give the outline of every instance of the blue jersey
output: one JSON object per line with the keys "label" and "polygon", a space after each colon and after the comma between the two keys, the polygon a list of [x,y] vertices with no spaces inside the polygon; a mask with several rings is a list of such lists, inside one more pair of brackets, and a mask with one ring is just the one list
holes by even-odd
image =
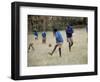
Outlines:
{"label": "blue jersey", "polygon": [[63,42],[63,38],[60,32],[58,30],[55,34],[56,39],[56,43]]}
{"label": "blue jersey", "polygon": [[46,38],[46,32],[42,32],[42,37],[45,38]]}
{"label": "blue jersey", "polygon": [[66,33],[71,33],[72,35],[73,31],[73,28],[70,26],[68,26],[66,30]]}
{"label": "blue jersey", "polygon": [[35,31],[34,34],[36,36],[38,36],[38,32]]}
{"label": "blue jersey", "polygon": [[73,29],[71,26],[68,26],[66,30],[66,33],[67,37],[72,37]]}

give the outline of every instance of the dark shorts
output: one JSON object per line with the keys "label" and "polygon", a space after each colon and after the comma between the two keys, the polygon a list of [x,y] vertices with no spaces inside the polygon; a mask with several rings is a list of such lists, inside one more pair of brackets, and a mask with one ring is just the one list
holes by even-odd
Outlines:
{"label": "dark shorts", "polygon": [[67,38],[71,38],[72,36],[72,34],[68,33],[67,34]]}

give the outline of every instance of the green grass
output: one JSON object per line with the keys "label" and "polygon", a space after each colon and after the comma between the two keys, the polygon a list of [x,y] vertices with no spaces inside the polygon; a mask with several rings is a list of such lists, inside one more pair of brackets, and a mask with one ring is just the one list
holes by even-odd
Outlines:
{"label": "green grass", "polygon": [[[56,50],[53,55],[54,56],[51,56],[47,53],[50,52],[53,50],[55,43],[56,45],[55,37],[54,37],[52,32],[47,32],[47,42],[46,44],[42,44],[42,42],[41,31],[39,34],[39,38],[38,40],[34,40],[34,36],[33,34],[29,34],[28,37],[28,45],[29,47],[29,43],[33,43],[34,45],[35,50],[31,50],[30,48],[30,50],[27,56],[28,56],[28,61],[27,59],[28,65],[29,66],[40,66],[55,65],[70,65],[83,64],[87,64],[88,62],[88,55],[87,53],[88,49],[87,51],[88,47],[87,49],[88,38],[87,40],[88,36],[86,32],[86,29],[74,29],[73,39],[74,43],[72,47],[72,51],[70,52],[69,53],[67,39],[66,40],[66,35],[65,31],[61,31],[62,36],[63,34],[64,42],[62,48],[62,57],[59,57],[58,47]],[[47,46],[50,44],[52,44],[52,47]]]}

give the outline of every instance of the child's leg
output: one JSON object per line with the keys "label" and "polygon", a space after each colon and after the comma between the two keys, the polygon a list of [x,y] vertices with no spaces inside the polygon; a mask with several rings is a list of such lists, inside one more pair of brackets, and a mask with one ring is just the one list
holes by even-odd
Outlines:
{"label": "child's leg", "polygon": [[59,47],[59,55],[61,58],[61,48],[62,44],[60,44]]}
{"label": "child's leg", "polygon": [[54,55],[53,54],[56,49],[58,45],[55,45],[54,49],[53,50],[51,54],[50,52],[50,55]]}
{"label": "child's leg", "polygon": [[61,48],[59,48],[59,55],[61,58]]}
{"label": "child's leg", "polygon": [[31,47],[29,43],[28,52],[29,54],[30,47]]}
{"label": "child's leg", "polygon": [[30,50],[30,46],[29,44],[28,50]]}
{"label": "child's leg", "polygon": [[71,37],[70,41],[71,39],[71,47],[73,44],[73,39]]}
{"label": "child's leg", "polygon": [[74,39],[70,38],[69,47],[69,51],[71,51],[71,47],[73,46],[73,40]]}
{"label": "child's leg", "polygon": [[71,51],[71,43],[69,41],[69,51]]}
{"label": "child's leg", "polygon": [[33,44],[32,42],[31,46],[34,51],[34,49]]}
{"label": "child's leg", "polygon": [[71,43],[70,38],[67,38],[67,41],[69,45],[69,51],[71,51]]}

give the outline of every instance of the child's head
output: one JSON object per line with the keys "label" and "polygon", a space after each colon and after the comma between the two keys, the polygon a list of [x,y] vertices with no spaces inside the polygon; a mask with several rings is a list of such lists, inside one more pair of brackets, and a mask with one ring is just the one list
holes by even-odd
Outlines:
{"label": "child's head", "polygon": [[54,28],[53,31],[54,36],[57,31],[58,31],[57,28]]}
{"label": "child's head", "polygon": [[57,28],[54,28],[53,31],[54,33],[58,31]]}

